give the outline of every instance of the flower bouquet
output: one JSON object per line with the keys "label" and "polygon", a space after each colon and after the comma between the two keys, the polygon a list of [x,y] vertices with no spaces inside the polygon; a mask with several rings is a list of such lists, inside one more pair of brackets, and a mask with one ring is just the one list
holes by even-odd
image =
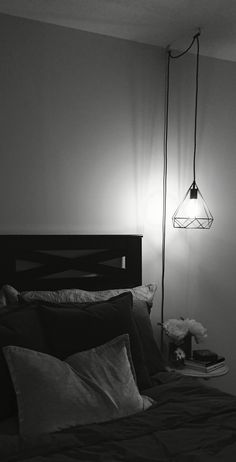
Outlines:
{"label": "flower bouquet", "polygon": [[197,343],[203,342],[207,335],[207,329],[203,327],[201,323],[193,319],[181,319],[170,319],[165,322],[162,326],[165,333],[170,339],[169,348],[169,358],[172,362],[176,362],[183,363],[185,358],[190,358],[192,353],[192,336]]}

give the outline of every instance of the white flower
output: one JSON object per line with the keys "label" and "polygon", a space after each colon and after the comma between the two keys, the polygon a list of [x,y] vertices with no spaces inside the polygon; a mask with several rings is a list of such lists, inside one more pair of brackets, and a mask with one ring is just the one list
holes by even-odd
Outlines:
{"label": "white flower", "polygon": [[203,327],[201,323],[198,322],[193,319],[187,319],[170,319],[163,324],[163,328],[166,334],[176,343],[180,342],[190,333],[195,339],[196,343],[202,342],[207,336],[207,329]]}
{"label": "white flower", "polygon": [[165,331],[168,336],[172,338],[175,342],[178,342],[182,340],[187,335],[188,331],[188,327],[183,320],[179,319],[170,319],[166,322],[165,322],[163,326]]}
{"label": "white flower", "polygon": [[207,329],[203,327],[201,323],[196,321],[193,319],[185,319],[186,323],[188,326],[189,333],[190,333],[194,336],[196,343],[199,343],[203,341],[207,336]]}

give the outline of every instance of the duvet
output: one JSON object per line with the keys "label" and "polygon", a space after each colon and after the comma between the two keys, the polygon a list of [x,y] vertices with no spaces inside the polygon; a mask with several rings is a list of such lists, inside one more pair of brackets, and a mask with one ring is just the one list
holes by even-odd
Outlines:
{"label": "duvet", "polygon": [[216,389],[201,384],[195,379],[180,376],[176,374],[162,373],[156,380],[158,384],[144,392],[155,400],[155,404],[147,410],[134,415],[105,423],[74,427],[66,430],[32,439],[20,440],[14,432],[3,428],[0,432],[0,462],[10,461],[45,462],[53,461],[58,462],[116,462],[120,461],[135,462],[146,462],[150,461],[161,462],[190,462],[236,461],[236,397],[224,393]]}

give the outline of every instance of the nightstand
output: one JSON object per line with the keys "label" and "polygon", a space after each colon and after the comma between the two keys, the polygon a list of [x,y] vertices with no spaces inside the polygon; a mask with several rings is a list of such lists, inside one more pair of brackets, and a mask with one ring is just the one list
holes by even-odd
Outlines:
{"label": "nightstand", "polygon": [[229,367],[226,365],[224,365],[216,370],[209,372],[203,372],[197,371],[186,366],[180,367],[182,368],[177,368],[169,367],[168,370],[172,372],[176,372],[182,375],[186,376],[199,378],[208,379],[225,375],[229,372]]}

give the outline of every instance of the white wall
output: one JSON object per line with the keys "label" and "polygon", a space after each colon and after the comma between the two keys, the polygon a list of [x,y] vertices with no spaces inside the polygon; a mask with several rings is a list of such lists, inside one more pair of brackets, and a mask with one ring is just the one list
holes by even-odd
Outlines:
{"label": "white wall", "polygon": [[162,63],[163,52],[153,47],[27,20],[0,15],[1,66],[0,78],[1,98],[1,141],[0,202],[1,213],[0,232],[136,233],[142,231],[141,204],[146,187],[148,172],[152,157],[158,156],[161,150],[163,94],[162,87],[163,74]]}
{"label": "white wall", "polygon": [[[0,145],[0,183],[1,233],[143,233],[143,280],[160,284],[161,262],[162,151],[163,145],[164,55],[164,51],[153,47],[22,19],[0,15],[1,70],[0,75],[1,128]],[[193,316],[208,328],[209,336],[205,345],[226,356],[230,366],[230,374],[214,383],[223,389],[234,392],[236,383],[235,318],[235,214],[234,210],[235,186],[235,95],[236,63],[204,58],[200,62],[199,126],[197,168],[197,177],[200,188],[215,218],[212,230],[205,231],[172,229],[171,216],[192,180],[192,120],[189,114],[193,107],[194,90],[193,86],[194,68],[193,56],[188,55],[184,60],[175,61],[171,97],[169,143],[167,224],[166,292],[165,317]],[[154,325],[159,319],[160,289],[152,315]]]}

